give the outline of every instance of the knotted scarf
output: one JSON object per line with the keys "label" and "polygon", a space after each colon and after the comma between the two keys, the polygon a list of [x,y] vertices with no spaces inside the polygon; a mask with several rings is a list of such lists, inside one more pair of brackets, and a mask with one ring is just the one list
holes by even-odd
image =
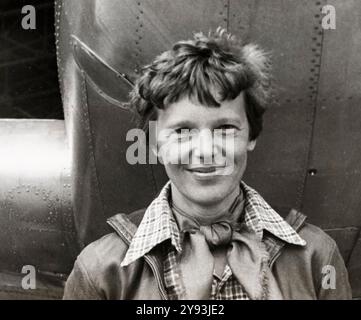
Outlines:
{"label": "knotted scarf", "polygon": [[211,288],[214,275],[221,279],[225,266],[229,266],[233,275],[242,286],[250,299],[283,299],[268,264],[269,256],[265,246],[253,231],[248,228],[244,221],[244,200],[242,192],[235,200],[230,208],[216,220],[209,223],[209,219],[196,219],[173,204],[172,205],[173,212],[179,227],[182,243],[182,251],[178,257],[179,269],[185,290],[185,299],[199,300],[210,299]]}

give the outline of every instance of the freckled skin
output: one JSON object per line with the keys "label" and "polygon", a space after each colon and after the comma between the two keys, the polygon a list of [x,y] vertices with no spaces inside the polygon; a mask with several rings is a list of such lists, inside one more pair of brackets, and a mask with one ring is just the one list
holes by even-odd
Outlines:
{"label": "freckled skin", "polygon": [[[163,110],[159,110],[157,119],[158,133],[157,141],[160,148],[167,151],[170,158],[184,159],[188,157],[190,163],[165,163],[165,168],[172,185],[172,199],[180,208],[195,215],[207,216],[212,217],[229,207],[239,192],[239,184],[246,168],[247,160],[247,152],[254,149],[256,141],[249,141],[249,126],[246,115],[244,97],[242,93],[233,100],[223,102],[219,108],[205,106],[196,104],[187,98],[182,99],[169,105]],[[204,173],[198,173],[199,167],[213,166],[211,160],[215,157],[222,160],[216,164],[223,163],[222,168],[217,168],[216,172]],[[187,129],[196,130],[192,137],[193,144],[181,142],[181,129]],[[218,140],[205,132],[214,132],[220,130],[225,133]],[[168,132],[166,136],[162,136],[162,132]],[[218,143],[221,139],[225,144]],[[164,153],[161,157],[164,163]],[[183,143],[182,148],[179,146]]]}

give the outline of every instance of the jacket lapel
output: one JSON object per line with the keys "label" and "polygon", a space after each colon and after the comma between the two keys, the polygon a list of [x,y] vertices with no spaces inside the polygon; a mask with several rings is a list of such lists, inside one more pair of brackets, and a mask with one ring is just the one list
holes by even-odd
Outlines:
{"label": "jacket lapel", "polygon": [[[107,222],[116,232],[123,240],[129,247],[130,242],[135,234],[145,212],[145,208],[132,213],[128,215],[124,214],[118,214],[109,218]],[[163,270],[163,265],[161,259],[159,250],[151,250],[150,252],[144,255],[144,259],[148,264],[152,271],[156,279],[160,295],[163,299],[167,300],[167,296],[165,288]]]}

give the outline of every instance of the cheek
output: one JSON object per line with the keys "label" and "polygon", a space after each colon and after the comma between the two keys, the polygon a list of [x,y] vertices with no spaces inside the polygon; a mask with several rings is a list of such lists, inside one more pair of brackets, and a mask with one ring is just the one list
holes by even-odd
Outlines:
{"label": "cheek", "polygon": [[229,139],[222,147],[222,153],[224,157],[226,157],[228,162],[231,162],[236,163],[245,161],[247,158],[247,142],[243,139]]}
{"label": "cheek", "polygon": [[230,178],[237,180],[241,178],[246,168],[247,160],[247,152],[246,145],[243,141],[239,141],[233,146],[228,146],[227,148],[223,149],[224,155],[226,159],[227,164],[227,168],[225,174]]}
{"label": "cheek", "polygon": [[192,146],[190,142],[180,142],[172,140],[169,140],[161,145],[159,149],[159,154],[164,164],[168,163],[175,164],[189,164],[190,162],[190,153],[191,155]]}
{"label": "cheek", "polygon": [[176,185],[179,190],[182,189],[183,185],[184,187],[188,181],[188,180],[186,177],[185,172],[182,167],[182,166],[171,164],[167,164],[164,166],[167,175],[170,180]]}
{"label": "cheek", "polygon": [[247,151],[242,151],[244,152],[239,152],[235,157],[235,162],[236,166],[243,170],[245,169],[247,162]]}

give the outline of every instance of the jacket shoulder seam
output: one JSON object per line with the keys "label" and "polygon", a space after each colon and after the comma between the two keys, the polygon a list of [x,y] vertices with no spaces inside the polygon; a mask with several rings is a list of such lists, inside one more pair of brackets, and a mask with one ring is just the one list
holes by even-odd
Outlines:
{"label": "jacket shoulder seam", "polygon": [[99,292],[97,287],[96,286],[94,281],[90,275],[83,262],[81,256],[79,256],[79,258],[77,260],[79,268],[84,275],[92,289],[96,292],[99,297],[103,297],[102,296]]}

